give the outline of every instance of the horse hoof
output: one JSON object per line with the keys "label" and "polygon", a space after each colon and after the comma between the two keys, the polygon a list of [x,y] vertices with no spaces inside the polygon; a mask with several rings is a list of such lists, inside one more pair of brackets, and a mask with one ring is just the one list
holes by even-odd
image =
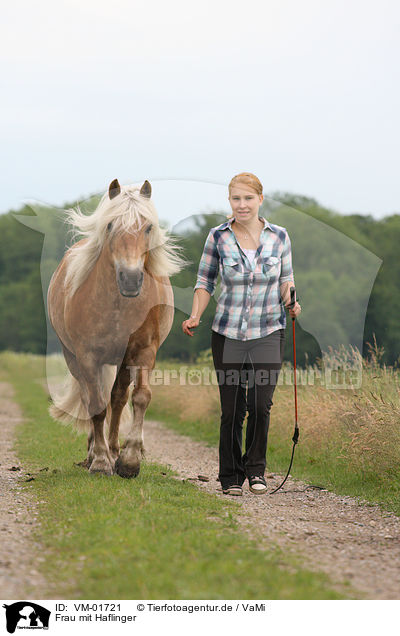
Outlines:
{"label": "horse hoof", "polygon": [[75,466],[81,467],[87,469],[90,467],[90,464],[87,458],[86,459],[80,462],[74,463]]}
{"label": "horse hoof", "polygon": [[120,456],[115,463],[115,472],[120,476],[124,478],[128,478],[128,479],[137,477],[140,471],[140,465],[131,466],[127,465],[122,462]]}
{"label": "horse hoof", "polygon": [[89,470],[90,473],[99,473],[107,475],[111,475],[113,474],[113,470],[110,463],[105,461],[106,460],[96,460],[95,458],[91,464]]}
{"label": "horse hoof", "polygon": [[110,452],[110,460],[112,465],[115,466],[115,464],[117,461],[119,457],[119,453],[117,454]]}

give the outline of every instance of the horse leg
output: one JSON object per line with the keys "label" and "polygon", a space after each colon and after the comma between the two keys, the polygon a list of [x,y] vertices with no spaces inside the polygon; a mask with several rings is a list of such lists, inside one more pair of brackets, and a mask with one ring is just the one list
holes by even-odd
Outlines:
{"label": "horse leg", "polygon": [[144,453],[143,436],[143,423],[145,412],[150,401],[152,393],[149,384],[149,374],[154,366],[156,351],[156,346],[151,346],[141,350],[135,360],[135,364],[138,368],[137,375],[137,380],[132,395],[133,417],[133,422],[131,430],[124,444],[120,455],[115,465],[115,471],[122,477],[130,478],[135,477],[139,474],[141,460]]}
{"label": "horse leg", "polygon": [[62,343],[63,354],[67,365],[72,375],[78,380],[79,380],[80,371],[79,368],[75,355]]}
{"label": "horse leg", "polygon": [[89,469],[93,461],[94,457],[94,450],[93,452],[94,444],[94,428],[92,420],[90,422],[90,428],[88,433],[87,446],[87,458],[82,462],[79,465]]}
{"label": "horse leg", "polygon": [[114,463],[111,455],[109,451],[108,445],[104,435],[104,423],[106,412],[105,407],[104,410],[97,414],[92,416],[93,427],[94,431],[93,440],[93,448],[89,450],[89,455],[93,449],[93,460],[90,465],[89,470],[92,473],[97,472],[109,475],[113,475],[113,465]]}
{"label": "horse leg", "polygon": [[106,402],[102,390],[102,383],[101,369],[96,369],[97,365],[86,362],[82,370],[88,391],[89,401],[88,406],[92,424],[92,429],[88,439],[88,461],[93,457],[89,468],[89,472],[98,472],[110,475],[113,473],[113,462],[104,433],[104,424],[106,413]]}
{"label": "horse leg", "polygon": [[112,389],[111,398],[111,406],[112,410],[110,427],[109,432],[109,441],[108,439],[110,453],[114,461],[118,460],[120,450],[118,437],[121,413],[128,400],[129,394],[129,387],[131,380],[129,366],[128,368],[124,361],[118,372]]}
{"label": "horse leg", "polygon": [[[86,390],[86,384],[83,379],[81,370],[74,354],[62,343],[64,357],[70,372],[80,384],[82,401],[88,405],[88,395]],[[94,444],[94,431],[93,422],[90,420],[87,443],[87,458],[78,464],[85,468],[89,468],[94,458],[93,448]]]}

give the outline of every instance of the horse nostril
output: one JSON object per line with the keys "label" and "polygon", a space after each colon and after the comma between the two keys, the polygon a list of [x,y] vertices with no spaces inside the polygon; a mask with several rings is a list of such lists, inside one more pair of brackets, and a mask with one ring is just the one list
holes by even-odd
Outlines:
{"label": "horse nostril", "polygon": [[143,279],[143,272],[137,268],[133,269],[118,268],[116,276],[117,283],[119,286],[120,290],[123,295],[128,295],[135,296],[139,294],[142,285]]}

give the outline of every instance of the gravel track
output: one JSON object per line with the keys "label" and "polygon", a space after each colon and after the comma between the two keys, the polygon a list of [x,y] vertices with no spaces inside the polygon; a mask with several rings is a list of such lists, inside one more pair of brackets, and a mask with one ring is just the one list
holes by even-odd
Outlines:
{"label": "gravel track", "polygon": [[[170,465],[180,478],[193,480],[200,489],[238,503],[246,514],[240,515],[240,524],[245,532],[262,537],[263,545],[276,544],[290,553],[297,554],[303,558],[305,567],[312,570],[325,572],[339,587],[350,583],[356,598],[377,599],[400,599],[400,519],[392,513],[383,511],[378,507],[361,502],[354,498],[312,488],[300,481],[289,478],[282,490],[272,496],[254,495],[248,491],[247,481],[242,498],[223,495],[216,478],[218,473],[218,451],[168,430],[160,422],[146,421],[144,425],[146,460]],[[279,485],[284,477],[276,475],[267,480],[270,490]],[[198,480],[198,475],[208,476],[208,482]]]}
{"label": "gravel track", "polygon": [[36,503],[24,492],[20,481],[28,477],[22,468],[13,449],[15,434],[15,428],[22,420],[21,412],[18,406],[13,400],[13,390],[10,384],[0,381],[0,425],[1,429],[0,444],[0,598],[4,600],[13,600],[27,598],[33,594],[35,598],[43,598],[44,581],[36,569],[39,562],[45,558],[40,552],[40,547],[35,544],[32,536],[34,527],[38,522],[38,515]]}

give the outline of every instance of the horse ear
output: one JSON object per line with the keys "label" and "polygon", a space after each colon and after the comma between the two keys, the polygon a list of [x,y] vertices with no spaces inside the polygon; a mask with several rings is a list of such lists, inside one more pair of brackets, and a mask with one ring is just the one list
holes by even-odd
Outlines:
{"label": "horse ear", "polygon": [[110,200],[114,198],[120,194],[121,190],[121,189],[120,185],[117,179],[115,179],[110,183],[109,188],[109,196]]}
{"label": "horse ear", "polygon": [[151,198],[151,196],[152,190],[151,185],[148,180],[145,180],[145,181],[142,186],[140,192],[141,195],[147,198]]}

